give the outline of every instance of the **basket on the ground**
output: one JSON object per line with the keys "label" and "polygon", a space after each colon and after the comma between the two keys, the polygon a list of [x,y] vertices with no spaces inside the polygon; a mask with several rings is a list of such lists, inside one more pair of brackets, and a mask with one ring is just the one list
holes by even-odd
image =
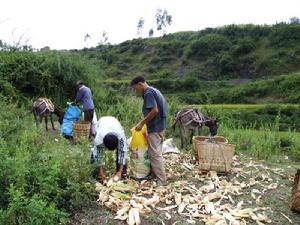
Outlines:
{"label": "basket on the ground", "polygon": [[211,170],[219,172],[229,172],[231,169],[231,165],[233,157],[235,150],[235,145],[229,144],[227,139],[223,137],[219,136],[212,137],[198,136],[193,136],[193,144],[195,152],[195,159],[199,162],[199,166],[201,170],[209,171]]}
{"label": "basket on the ground", "polygon": [[91,123],[87,121],[77,121],[73,126],[73,136],[74,140],[78,141],[80,139],[85,139],[89,138],[91,126]]}
{"label": "basket on the ground", "polygon": [[291,208],[293,211],[300,212],[300,169],[298,169],[297,173],[295,175],[293,187],[292,191]]}

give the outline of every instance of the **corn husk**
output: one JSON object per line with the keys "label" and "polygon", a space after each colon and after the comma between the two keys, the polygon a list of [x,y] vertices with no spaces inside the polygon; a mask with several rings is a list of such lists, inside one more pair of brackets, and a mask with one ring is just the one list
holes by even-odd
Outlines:
{"label": "corn husk", "polygon": [[134,211],[133,212],[135,223],[136,225],[140,225],[141,223],[140,217],[139,214],[139,209],[135,208],[130,209]]}
{"label": "corn husk", "polygon": [[113,191],[109,194],[112,196],[118,199],[123,200],[130,200],[131,198],[132,197],[128,194],[123,193],[118,191]]}
{"label": "corn husk", "polygon": [[108,200],[109,198],[109,193],[108,195],[107,191],[101,191],[100,193],[97,201],[102,203],[102,204]]}
{"label": "corn husk", "polygon": [[185,202],[181,202],[178,206],[178,213],[181,214],[184,210],[187,204]]}
{"label": "corn husk", "polygon": [[128,212],[131,207],[130,205],[127,205],[122,208],[118,210],[116,214],[118,215],[116,216],[122,216]]}
{"label": "corn husk", "polygon": [[178,205],[179,206],[182,200],[181,198],[181,194],[179,193],[174,193],[174,197],[176,205]]}
{"label": "corn husk", "polygon": [[[192,165],[189,157],[182,157],[177,155],[173,160],[166,160],[166,171],[181,177],[185,176],[188,180],[179,180],[174,182],[170,182],[167,186],[161,187],[156,187],[156,182],[143,181],[139,183],[130,179],[125,183],[121,181],[114,182],[114,179],[110,179],[106,186],[96,182],[96,191],[99,192],[98,202],[108,208],[115,213],[115,219],[125,221],[129,224],[141,224],[140,216],[146,215],[154,210],[162,211],[165,218],[160,221],[163,224],[177,214],[186,218],[186,223],[194,223],[198,220],[202,220],[205,224],[218,225],[226,224],[237,225],[244,225],[251,220],[258,224],[271,223],[271,219],[266,216],[265,211],[270,209],[260,207],[256,208],[245,208],[244,202],[239,200],[239,195],[250,195],[250,198],[254,200],[256,204],[260,204],[261,200],[264,196],[264,193],[278,187],[278,184],[268,177],[271,170],[262,164],[254,161],[250,162],[248,167],[254,170],[250,172],[248,168],[234,168],[237,174],[231,179],[225,176],[220,176],[214,171],[203,173],[197,170],[197,166]],[[236,162],[236,165],[243,166],[244,163]],[[248,206],[250,204],[249,199],[245,202]],[[274,170],[277,174],[282,172]]]}
{"label": "corn husk", "polygon": [[158,203],[160,199],[159,196],[153,196],[153,197],[144,201],[145,202],[141,204],[148,206],[146,205],[154,205]]}
{"label": "corn husk", "polygon": [[132,207],[129,211],[127,220],[127,224],[130,225],[135,225],[135,217],[133,208]]}

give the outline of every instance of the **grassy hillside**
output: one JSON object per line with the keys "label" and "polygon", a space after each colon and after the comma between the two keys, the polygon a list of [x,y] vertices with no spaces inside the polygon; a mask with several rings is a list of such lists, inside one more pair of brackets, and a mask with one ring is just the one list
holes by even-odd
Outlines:
{"label": "grassy hillside", "polygon": [[124,42],[118,45],[101,45],[95,48],[86,49],[78,51],[81,54],[97,60],[105,72],[105,76],[111,78],[120,79],[129,78],[136,74],[144,74],[150,79],[192,77],[203,80],[216,80],[234,78],[260,78],[266,76],[272,76],[299,70],[300,50],[300,24],[279,24],[271,26],[248,25],[231,25],[213,29],[209,28],[196,32],[183,32],[167,35],[161,38],[136,39]]}
{"label": "grassy hillside", "polygon": [[[255,80],[248,80],[241,82],[238,80],[202,81],[192,77],[184,79],[154,79],[148,81],[150,84],[160,89],[168,96],[176,97],[181,101],[187,104],[196,104],[241,103],[299,103],[300,97],[299,84],[300,86],[300,72],[290,74]],[[128,79],[122,80],[116,80],[109,79],[100,82],[115,89],[124,89],[124,87],[128,87],[130,81]]]}

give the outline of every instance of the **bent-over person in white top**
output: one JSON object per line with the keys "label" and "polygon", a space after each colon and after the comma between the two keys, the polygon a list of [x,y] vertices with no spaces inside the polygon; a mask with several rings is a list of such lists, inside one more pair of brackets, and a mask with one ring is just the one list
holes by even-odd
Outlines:
{"label": "bent-over person in white top", "polygon": [[127,146],[125,133],[123,128],[120,123],[115,117],[109,116],[104,116],[99,119],[96,128],[96,135],[94,141],[94,145],[91,156],[92,162],[95,162],[99,166],[98,177],[102,183],[107,183],[107,178],[106,178],[104,169],[105,161],[104,157],[106,148],[111,151],[116,150],[116,173],[114,177],[115,181],[120,179],[126,177],[127,169],[126,160],[128,148]]}

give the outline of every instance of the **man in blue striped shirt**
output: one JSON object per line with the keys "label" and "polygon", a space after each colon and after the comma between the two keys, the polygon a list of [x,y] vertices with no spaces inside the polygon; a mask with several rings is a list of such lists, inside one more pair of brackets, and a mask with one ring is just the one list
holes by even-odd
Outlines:
{"label": "man in blue striped shirt", "polygon": [[100,118],[97,124],[96,129],[96,135],[94,141],[94,148],[92,149],[92,153],[91,157],[93,161],[97,163],[99,167],[98,177],[104,184],[107,181],[104,170],[105,161],[104,156],[105,158],[105,149],[112,150],[116,150],[116,173],[114,177],[114,181],[121,179],[121,177],[125,177],[127,172],[126,159],[128,149],[124,130],[120,123],[115,117],[109,116],[105,116]]}
{"label": "man in blue striped shirt", "polygon": [[[84,120],[90,122],[92,125],[92,122],[94,114],[94,107],[93,96],[91,91],[90,88],[84,85],[83,81],[80,80],[76,82],[76,83],[78,90],[76,96],[75,103],[77,104],[80,102],[82,102],[84,115]],[[92,131],[90,131],[90,136],[92,135]]]}

